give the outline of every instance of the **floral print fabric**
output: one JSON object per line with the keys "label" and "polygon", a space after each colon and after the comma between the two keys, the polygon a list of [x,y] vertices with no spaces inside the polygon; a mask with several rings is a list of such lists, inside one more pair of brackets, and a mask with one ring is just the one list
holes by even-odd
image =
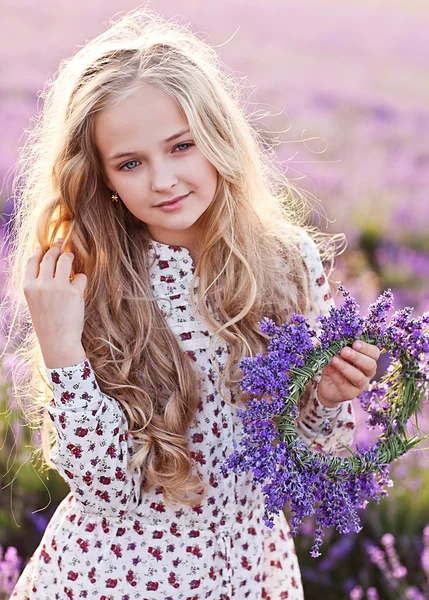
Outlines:
{"label": "floral print fabric", "polygon": [[[70,492],[60,504],[48,525],[40,543],[18,580],[11,598],[22,600],[80,599],[115,600],[229,600],[233,598],[255,600],[302,600],[303,594],[300,573],[294,546],[285,517],[282,513],[271,530],[263,524],[263,496],[248,474],[221,476],[220,466],[240,436],[241,424],[235,412],[241,405],[232,388],[228,403],[217,392],[218,376],[212,360],[225,367],[228,349],[225,343],[219,343],[213,360],[208,353],[211,332],[192,314],[189,296],[194,266],[188,249],[152,241],[150,251],[155,260],[151,270],[151,281],[154,294],[168,324],[177,334],[184,351],[197,363],[200,373],[201,401],[189,430],[189,445],[195,471],[206,481],[209,490],[206,499],[195,508],[164,503],[160,489],[145,493],[140,491],[140,472],[131,473],[127,467],[133,448],[132,438],[127,431],[127,422],[119,402],[101,391],[89,360],[68,367],[46,370],[53,387],[53,398],[46,407],[56,431],[56,442],[51,451],[51,459],[70,488]],[[314,443],[324,450],[340,448],[342,444],[351,444],[355,418],[350,402],[341,403],[338,408],[325,408],[318,402],[316,377],[312,390],[311,409],[303,420],[297,423],[298,433],[307,444]],[[300,233],[299,242],[311,279],[313,320],[319,312],[327,313],[332,301],[317,248],[307,234]]]}

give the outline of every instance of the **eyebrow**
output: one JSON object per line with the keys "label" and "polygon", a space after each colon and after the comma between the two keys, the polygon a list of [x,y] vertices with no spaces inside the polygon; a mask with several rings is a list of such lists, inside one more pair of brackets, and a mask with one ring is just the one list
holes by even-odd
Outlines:
{"label": "eyebrow", "polygon": [[[138,151],[128,151],[126,152],[122,152],[114,154],[108,158],[108,161],[111,162],[120,158],[123,158],[132,155],[138,154]],[[187,133],[190,133],[190,129],[185,129],[187,130],[182,130],[174,134],[165,140],[164,139],[164,143],[168,143],[178,138]]]}

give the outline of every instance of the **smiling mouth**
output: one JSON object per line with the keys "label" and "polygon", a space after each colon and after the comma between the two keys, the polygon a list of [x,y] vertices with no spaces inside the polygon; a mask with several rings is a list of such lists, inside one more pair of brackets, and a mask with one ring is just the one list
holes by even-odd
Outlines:
{"label": "smiling mouth", "polygon": [[188,194],[180,196],[175,199],[158,204],[156,207],[168,206],[176,203],[186,198],[189,194],[188,192]]}

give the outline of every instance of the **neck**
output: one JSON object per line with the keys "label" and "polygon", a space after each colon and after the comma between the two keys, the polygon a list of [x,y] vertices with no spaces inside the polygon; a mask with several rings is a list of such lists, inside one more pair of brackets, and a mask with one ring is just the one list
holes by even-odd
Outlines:
{"label": "neck", "polygon": [[151,238],[156,241],[162,244],[186,248],[188,251],[195,265],[199,257],[199,247],[198,240],[194,237],[196,236],[186,235],[182,232],[170,232],[163,234],[158,232],[151,234]]}

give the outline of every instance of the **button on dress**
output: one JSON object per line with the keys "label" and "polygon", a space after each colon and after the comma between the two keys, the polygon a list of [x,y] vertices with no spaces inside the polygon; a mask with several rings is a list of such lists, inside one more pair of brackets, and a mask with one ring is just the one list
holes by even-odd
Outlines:
{"label": "button on dress", "polygon": [[[128,434],[126,418],[119,402],[101,391],[89,359],[68,367],[46,370],[53,389],[53,397],[46,407],[54,426],[56,441],[51,451],[51,459],[70,489],[49,522],[41,541],[19,578],[11,597],[20,600],[57,600],[86,598],[96,600],[243,600],[303,600],[303,593],[299,567],[288,524],[282,512],[271,530],[263,523],[264,501],[259,486],[253,485],[251,473],[221,475],[220,466],[240,439],[242,428],[236,409],[243,407],[233,388],[226,403],[217,390],[218,375],[213,361],[224,368],[228,353],[228,345],[217,337],[215,358],[209,358],[209,342],[213,333],[191,312],[190,287],[195,267],[187,248],[152,241],[149,252],[155,261],[150,272],[152,289],[168,324],[176,334],[184,351],[199,366],[201,401],[187,433],[194,471],[202,477],[208,486],[208,496],[196,507],[165,504],[159,487],[147,493],[140,490],[140,470],[130,472],[126,466],[134,450],[132,436]],[[311,411],[296,426],[300,436],[308,444],[314,442],[320,449],[337,449],[352,442],[355,421],[351,403],[346,401],[336,408],[324,408],[317,399],[318,378],[314,378],[311,394]],[[327,313],[332,301],[317,248],[308,235],[302,231],[298,237],[301,250],[310,274],[312,299],[310,321],[319,313]]]}

